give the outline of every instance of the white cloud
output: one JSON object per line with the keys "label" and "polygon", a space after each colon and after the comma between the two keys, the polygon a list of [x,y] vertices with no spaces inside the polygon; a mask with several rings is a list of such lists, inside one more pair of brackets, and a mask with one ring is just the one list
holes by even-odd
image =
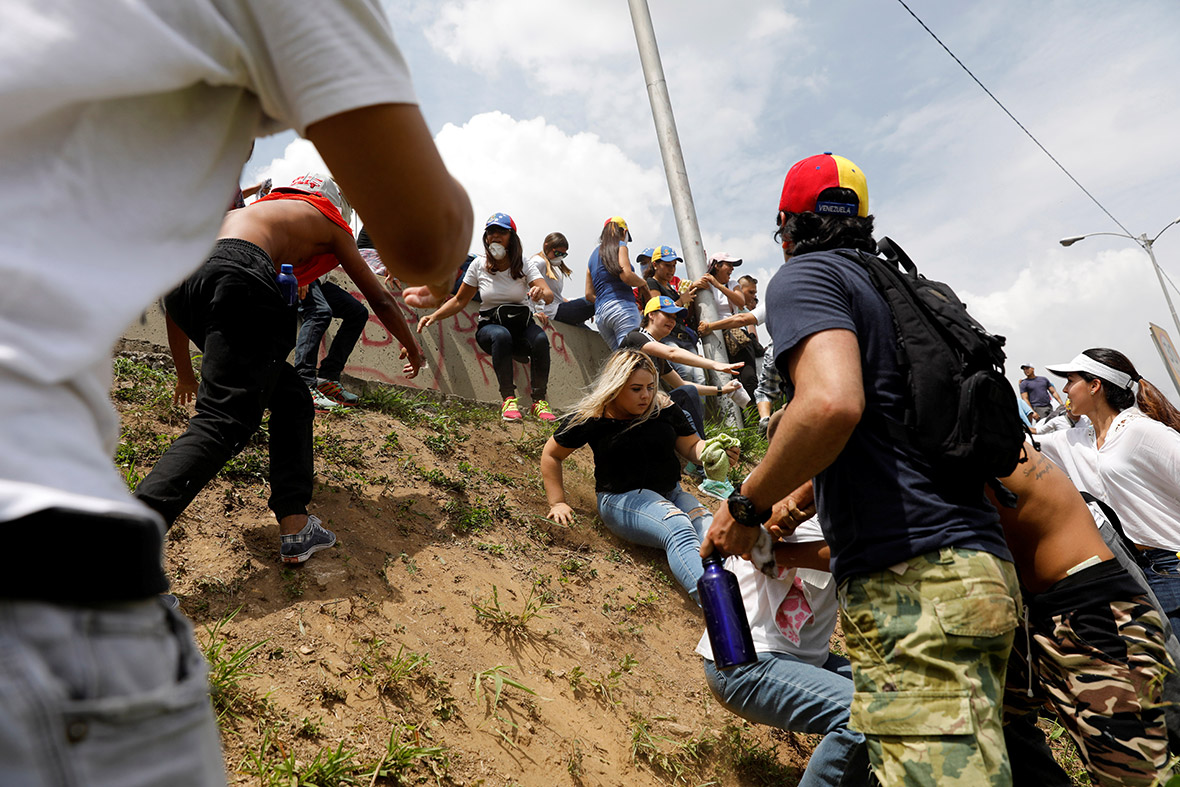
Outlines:
{"label": "white cloud", "polygon": [[662,170],[638,165],[617,146],[587,132],[570,135],[539,117],[521,121],[499,112],[477,115],[462,125],[446,124],[435,139],[448,169],[464,184],[473,204],[476,221],[472,250],[482,250],[481,239],[485,218],[495,212],[508,212],[516,221],[527,255],[539,250],[546,233],[560,231],[570,240],[570,266],[575,269],[573,298],[580,294],[587,259],[607,217],[623,215],[631,229],[635,248],[672,242],[661,220],[668,193]]}
{"label": "white cloud", "polygon": [[254,184],[270,177],[275,187],[289,184],[294,178],[307,173],[330,173],[315,147],[309,140],[297,138],[286,145],[281,155],[268,162],[253,162],[248,169]]}
{"label": "white cloud", "polygon": [[1161,326],[1176,340],[1176,330],[1170,320],[1164,300],[1146,254],[1134,247],[1125,250],[1101,251],[1087,258],[1078,248],[1052,250],[1041,260],[1025,267],[1016,274],[1009,287],[982,296],[956,288],[972,314],[992,332],[1007,336],[1008,376],[1014,380],[1019,378],[1019,364],[1030,363],[1046,376],[1046,364],[1067,362],[1087,347],[1109,347],[1127,354],[1142,375],[1156,384],[1174,402],[1179,400],[1147,330],[1149,320]]}

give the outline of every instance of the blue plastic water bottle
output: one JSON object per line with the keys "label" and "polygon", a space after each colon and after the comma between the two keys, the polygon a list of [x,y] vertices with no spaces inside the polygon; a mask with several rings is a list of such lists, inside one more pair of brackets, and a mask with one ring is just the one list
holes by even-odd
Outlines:
{"label": "blue plastic water bottle", "polygon": [[754,662],[757,657],[737,578],[723,566],[723,555],[715,551],[703,559],[704,572],[698,581],[698,593],[705,619],[715,665],[721,670]]}
{"label": "blue plastic water bottle", "polygon": [[296,278],[293,274],[293,266],[290,264],[281,264],[281,271],[276,277],[276,281],[282,294],[285,298],[289,306],[294,306],[298,301],[298,283]]}

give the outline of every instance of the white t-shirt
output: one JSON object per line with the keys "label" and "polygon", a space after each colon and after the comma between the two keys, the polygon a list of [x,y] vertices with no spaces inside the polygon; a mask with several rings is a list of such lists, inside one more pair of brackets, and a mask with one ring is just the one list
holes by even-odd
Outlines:
{"label": "white t-shirt", "polygon": [[[778,579],[772,579],[761,573],[751,562],[732,555],[726,562],[726,568],[737,576],[756,651],[786,653],[814,666],[823,666],[829,655],[829,641],[834,630],[838,611],[835,580],[829,572],[803,568],[789,569]],[[776,612],[790,590],[797,574],[801,582],[803,592],[812,610],[812,618],[800,628],[800,644],[794,644],[780,630],[775,621]],[[793,534],[784,541],[801,543],[824,540],[820,526],[814,517],[799,526]],[[706,632],[699,642],[696,652],[706,658],[713,659],[710,643]]]}
{"label": "white t-shirt", "polygon": [[79,2],[75,0],[7,0],[0,29],[0,205],[6,231],[0,247],[0,473],[0,522],[50,507],[146,515],[147,509],[132,500],[112,461],[119,423],[109,400],[110,350],[127,325],[200,263],[210,249],[254,137],[292,127],[302,133],[309,124],[351,109],[383,103],[417,103],[409,74],[377,0],[257,2],[218,0]]}
{"label": "white t-shirt", "polygon": [[[708,291],[712,294],[718,313],[718,319],[727,317],[736,313],[733,304],[725,294],[716,287],[710,286]],[[727,284],[725,286],[732,290],[734,288]]]}
{"label": "white t-shirt", "polygon": [[1180,433],[1145,415],[1134,406],[1119,413],[1111,424],[1101,450],[1097,447],[1095,429],[1089,424],[1036,437],[1045,455],[1065,470],[1078,489],[1089,492],[1111,506],[1118,515],[1128,537],[1138,545],[1180,551]]}
{"label": "white t-shirt", "polygon": [[558,307],[565,300],[562,295],[565,279],[560,270],[556,268],[557,278],[550,278],[546,273],[548,260],[543,253],[538,253],[529,258],[529,262],[533,262],[536,266],[538,271],[556,297],[551,304],[545,304],[543,300],[532,303],[533,312],[543,312],[551,319],[555,318]]}
{"label": "white t-shirt", "polygon": [[516,304],[527,305],[531,302],[527,294],[532,282],[543,277],[532,258],[523,261],[524,276],[520,278],[512,278],[510,270],[492,272],[488,270],[486,256],[481,255],[473,259],[463,277],[463,283],[478,289],[481,299],[481,312],[503,304]]}

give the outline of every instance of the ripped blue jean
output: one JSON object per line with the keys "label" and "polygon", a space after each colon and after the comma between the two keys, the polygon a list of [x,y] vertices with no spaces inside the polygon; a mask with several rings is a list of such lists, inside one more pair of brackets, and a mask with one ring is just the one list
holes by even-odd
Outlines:
{"label": "ripped blue jean", "polygon": [[674,577],[695,602],[699,602],[697,591],[697,581],[703,572],[699,550],[702,537],[712,523],[712,513],[678,485],[665,495],[648,489],[638,489],[620,493],[599,492],[597,496],[599,514],[609,530],[617,536],[631,543],[664,549]]}

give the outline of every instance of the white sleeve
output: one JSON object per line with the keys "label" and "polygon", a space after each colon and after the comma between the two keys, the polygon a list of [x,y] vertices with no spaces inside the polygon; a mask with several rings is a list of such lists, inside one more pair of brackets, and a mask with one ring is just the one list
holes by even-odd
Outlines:
{"label": "white sleeve", "polygon": [[545,279],[542,270],[534,257],[524,261],[523,270],[526,283],[531,286],[532,283],[538,279]]}
{"label": "white sleeve", "polygon": [[348,110],[385,103],[418,104],[406,62],[394,40],[389,24],[378,0],[334,0],[326,3],[307,0],[213,0],[239,37],[240,50],[236,53],[268,116],[286,121],[303,136],[308,125]]}
{"label": "white sleeve", "polygon": [[760,300],[753,310],[750,311],[754,315],[757,325],[764,325],[766,321],[766,302]]}

